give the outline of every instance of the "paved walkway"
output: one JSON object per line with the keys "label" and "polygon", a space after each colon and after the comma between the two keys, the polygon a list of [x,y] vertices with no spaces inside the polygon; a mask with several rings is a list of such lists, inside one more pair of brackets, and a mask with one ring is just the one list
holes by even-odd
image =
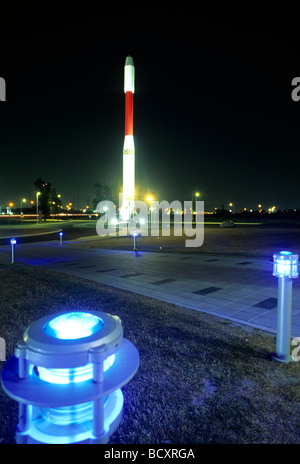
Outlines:
{"label": "paved walkway", "polygon": [[[124,289],[175,304],[207,313],[274,333],[276,333],[277,315],[277,290],[278,280],[272,274],[272,264],[269,260],[195,254],[155,253],[81,248],[70,247],[66,244],[60,245],[56,242],[33,243],[16,246],[16,261],[44,267]],[[292,337],[300,336],[300,290],[299,279],[293,279]],[[10,261],[11,257],[10,246],[0,247],[0,261]]]}

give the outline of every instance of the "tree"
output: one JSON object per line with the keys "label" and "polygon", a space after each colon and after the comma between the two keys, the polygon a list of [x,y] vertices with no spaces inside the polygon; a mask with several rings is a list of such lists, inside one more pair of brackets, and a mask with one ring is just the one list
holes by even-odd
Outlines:
{"label": "tree", "polygon": [[37,192],[41,192],[38,198],[39,208],[42,212],[45,222],[49,217],[50,213],[56,213],[59,206],[60,206],[61,202],[60,198],[57,197],[56,189],[52,186],[50,182],[46,182],[41,178],[37,178],[34,182],[35,187]]}
{"label": "tree", "polygon": [[61,208],[62,202],[60,196],[57,195],[57,193],[56,188],[52,187],[50,193],[49,199],[50,205],[49,204],[50,209],[50,212],[53,214],[57,214],[61,212]]}
{"label": "tree", "polygon": [[102,185],[98,182],[94,184],[95,192],[95,197],[93,201],[92,202],[94,211],[96,209],[99,202],[104,201],[112,201],[117,207],[119,200],[119,196],[118,198],[119,193],[118,191],[117,184],[107,185]]}

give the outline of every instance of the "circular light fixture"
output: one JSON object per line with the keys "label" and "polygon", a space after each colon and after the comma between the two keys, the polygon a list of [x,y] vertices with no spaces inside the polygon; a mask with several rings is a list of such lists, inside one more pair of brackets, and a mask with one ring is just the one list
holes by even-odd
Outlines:
{"label": "circular light fixture", "polygon": [[289,251],[281,251],[274,254],[273,257],[273,275],[277,277],[283,277],[298,278],[298,260],[299,256]]}
{"label": "circular light fixture", "polygon": [[36,321],[26,329],[22,340],[16,347],[15,354],[5,364],[2,370],[2,385],[5,391],[10,397],[19,402],[19,421],[16,432],[16,442],[23,444],[41,443],[54,444],[81,443],[107,443],[111,435],[119,425],[123,409],[123,395],[121,389],[136,373],[139,363],[139,354],[134,345],[123,337],[122,323],[119,317],[96,311],[72,311],[44,317]]}

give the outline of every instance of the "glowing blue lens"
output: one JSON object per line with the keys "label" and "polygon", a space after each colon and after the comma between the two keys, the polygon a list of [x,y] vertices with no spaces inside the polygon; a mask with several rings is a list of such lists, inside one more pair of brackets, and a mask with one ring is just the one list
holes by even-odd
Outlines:
{"label": "glowing blue lens", "polygon": [[[41,379],[47,382],[57,384],[65,384],[76,383],[92,379],[93,375],[93,366],[91,362],[83,366],[75,368],[52,368],[48,369],[43,367],[37,367],[38,374]],[[114,362],[115,358],[115,353],[104,360],[103,367],[104,372],[110,368]]]}
{"label": "glowing blue lens", "polygon": [[285,277],[294,278],[298,277],[298,255],[294,254],[289,251],[282,251],[273,255],[273,275],[279,277]]}
{"label": "glowing blue lens", "polygon": [[87,337],[101,330],[105,322],[100,318],[92,314],[83,312],[71,312],[58,316],[47,323],[43,329],[46,334],[55,338],[62,339],[77,339]]}
{"label": "glowing blue lens", "polygon": [[92,402],[87,402],[76,405],[54,408],[42,408],[41,413],[43,417],[54,424],[59,425],[67,425],[77,423],[82,423],[88,420],[92,420],[92,412],[93,414],[92,406]]}

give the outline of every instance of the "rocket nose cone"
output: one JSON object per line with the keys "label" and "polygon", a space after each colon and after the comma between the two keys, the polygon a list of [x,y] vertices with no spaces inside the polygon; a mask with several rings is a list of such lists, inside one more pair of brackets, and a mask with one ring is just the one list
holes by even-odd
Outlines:
{"label": "rocket nose cone", "polygon": [[134,66],[133,59],[129,54],[126,58],[125,62],[125,66],[129,65]]}

